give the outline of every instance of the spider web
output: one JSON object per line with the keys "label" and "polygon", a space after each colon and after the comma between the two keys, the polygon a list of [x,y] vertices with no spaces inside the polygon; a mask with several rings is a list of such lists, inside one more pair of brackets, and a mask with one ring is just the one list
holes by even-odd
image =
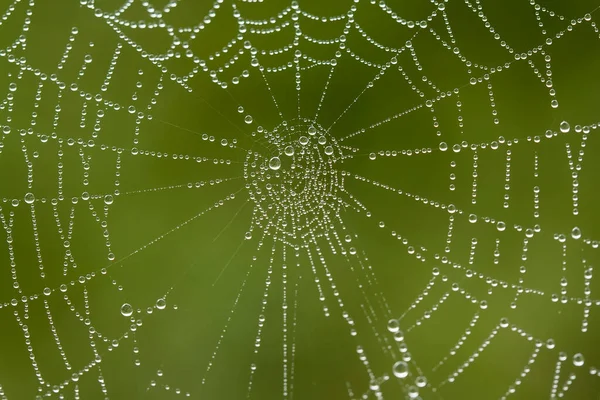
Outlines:
{"label": "spider web", "polygon": [[594,267],[598,262],[598,118],[600,49],[594,2],[559,3],[463,0],[418,2],[350,1],[321,2],[205,1],[73,1],[64,3],[19,0],[2,4],[0,27],[0,126],[1,220],[6,244],[0,247],[1,398],[347,398],[351,399],[556,398],[598,398],[597,311],[600,301],[592,292]]}

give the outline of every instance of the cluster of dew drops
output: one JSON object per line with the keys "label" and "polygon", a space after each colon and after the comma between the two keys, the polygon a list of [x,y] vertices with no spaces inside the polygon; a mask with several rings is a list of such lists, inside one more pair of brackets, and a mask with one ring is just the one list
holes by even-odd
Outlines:
{"label": "cluster of dew drops", "polygon": [[[165,297],[161,297],[156,300],[154,307],[151,306],[147,307],[146,312],[148,314],[152,314],[155,309],[159,310],[163,310],[166,308],[167,304]],[[121,316],[128,318],[132,318],[135,311],[134,307],[129,303],[123,303],[120,309]],[[137,312],[138,314],[142,312],[142,310],[138,308]],[[173,309],[177,309],[177,305],[173,305]]]}

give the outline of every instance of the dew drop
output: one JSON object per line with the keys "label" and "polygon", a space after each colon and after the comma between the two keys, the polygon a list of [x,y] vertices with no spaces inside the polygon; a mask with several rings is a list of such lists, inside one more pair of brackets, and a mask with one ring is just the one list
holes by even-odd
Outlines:
{"label": "dew drop", "polygon": [[404,335],[403,331],[399,330],[398,331],[394,333],[394,340],[397,342],[403,342],[404,340]]}
{"label": "dew drop", "polygon": [[577,240],[581,238],[582,234],[580,228],[578,227],[574,227],[571,232],[571,234],[572,238]]}
{"label": "dew drop", "polygon": [[570,130],[570,124],[566,121],[562,121],[560,124],[560,131],[563,133],[568,133]]}
{"label": "dew drop", "polygon": [[406,362],[402,361],[397,361],[393,366],[393,373],[397,378],[401,378],[402,379],[407,377],[408,375],[408,365]]}
{"label": "dew drop", "polygon": [[124,303],[121,307],[121,314],[126,317],[128,317],[132,315],[133,313],[133,307],[128,303]]}
{"label": "dew drop", "polygon": [[394,333],[398,331],[399,331],[400,327],[399,321],[396,319],[389,319],[387,327],[389,332]]}
{"label": "dew drop", "polygon": [[411,399],[415,399],[419,396],[419,392],[417,387],[415,386],[409,386],[407,390],[408,397]]}
{"label": "dew drop", "polygon": [[376,379],[372,379],[370,382],[369,386],[370,390],[374,391],[378,391],[380,387],[380,386]]}
{"label": "dew drop", "polygon": [[273,170],[277,170],[280,169],[281,165],[281,161],[279,157],[275,156],[269,160],[269,168]]}
{"label": "dew drop", "polygon": [[247,124],[251,124],[253,121],[253,117],[250,115],[246,115],[244,119],[245,123]]}
{"label": "dew drop", "polygon": [[28,204],[33,204],[35,200],[35,197],[33,193],[29,192],[30,193],[26,193],[24,197],[24,201]]}
{"label": "dew drop", "polygon": [[166,305],[166,300],[163,298],[158,298],[156,302],[156,308],[160,310],[161,310],[165,309]]}
{"label": "dew drop", "polygon": [[417,387],[422,388],[426,386],[427,382],[427,381],[426,377],[422,376],[419,376],[415,378],[415,383]]}
{"label": "dew drop", "polygon": [[501,232],[505,230],[506,229],[506,225],[505,222],[501,221],[498,221],[496,225],[497,230]]}

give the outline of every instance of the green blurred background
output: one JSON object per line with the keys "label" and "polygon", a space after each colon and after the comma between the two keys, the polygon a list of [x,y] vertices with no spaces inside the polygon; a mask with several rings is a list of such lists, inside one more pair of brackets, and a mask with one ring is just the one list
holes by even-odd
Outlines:
{"label": "green blurred background", "polygon": [[[0,189],[3,244],[0,248],[0,391],[7,399],[54,398],[168,399],[186,397],[208,399],[287,399],[406,398],[419,375],[428,381],[418,392],[421,399],[498,399],[514,386],[514,399],[545,399],[564,390],[565,399],[598,399],[600,391],[599,311],[596,280],[584,272],[598,265],[600,149],[596,126],[600,119],[600,38],[595,24],[597,1],[450,0],[441,7],[434,1],[299,1],[297,10],[285,1],[217,3],[201,0],[164,1],[1,1],[0,6],[0,126]],[[248,149],[268,158],[258,126],[271,132],[283,119],[314,118],[324,92],[316,124],[328,128],[331,141],[366,128],[366,132],[339,142],[346,157],[332,166],[344,180],[344,207],[329,229],[334,250],[324,237],[297,251],[256,228],[247,241],[255,206],[245,186],[244,163]],[[300,100],[298,104],[295,66],[273,73],[252,68],[245,40],[259,51],[257,58],[266,69],[289,64],[300,49]],[[352,5],[356,6],[345,43],[319,44],[300,37],[293,47],[295,14],[301,34],[321,41],[340,37]],[[393,365],[402,358],[403,343],[410,354],[408,378],[394,377]],[[405,342],[395,342],[388,319],[399,319]],[[356,60],[385,65],[399,48],[396,62],[375,80],[380,68]],[[578,215],[573,214],[573,172],[577,172]],[[392,20],[422,21],[434,14],[425,27],[410,27]],[[452,145],[463,142],[485,146],[452,152]],[[336,66],[311,64],[310,59],[331,61],[340,50]],[[237,11],[248,22],[239,41]],[[535,186],[539,187],[539,217],[534,217]],[[124,302],[134,307],[131,318],[120,314]],[[507,149],[510,157],[510,187],[506,190]],[[226,90],[211,81],[211,71],[228,86]],[[357,31],[357,25],[381,46],[375,46]],[[569,121],[570,133],[559,132],[560,121]],[[562,278],[567,281],[565,302],[560,300]],[[578,352],[585,358],[582,367],[572,361]],[[32,206],[23,199],[29,191],[36,196]],[[575,226],[583,233],[580,239],[570,237]],[[505,221],[507,230],[498,231],[495,221]],[[498,328],[502,317],[510,320],[508,328]],[[444,93],[430,108],[424,102]],[[282,25],[268,34],[254,31]],[[396,150],[395,156],[369,154]],[[567,356],[556,373],[561,351]],[[476,180],[477,202],[470,203]],[[326,299],[320,301],[316,277]],[[538,340],[542,346],[530,364]],[[232,83],[246,69],[250,75]],[[319,17],[345,16],[324,22]],[[460,211],[448,213],[449,203]],[[471,86],[470,77],[483,79]]]}

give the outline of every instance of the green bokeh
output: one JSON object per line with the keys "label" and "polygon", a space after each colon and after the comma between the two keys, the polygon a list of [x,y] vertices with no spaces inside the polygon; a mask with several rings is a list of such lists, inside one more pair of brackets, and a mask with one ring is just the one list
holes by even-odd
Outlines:
{"label": "green bokeh", "polygon": [[[244,19],[260,21],[282,14],[275,23],[248,24],[244,39],[232,41],[239,32],[231,2],[225,0],[194,38],[179,28],[199,25],[214,4],[205,0],[182,0],[161,17],[166,26],[139,28],[140,21],[151,22],[142,0],[114,16],[122,0],[96,0],[90,8],[73,1],[1,2],[0,11],[8,10],[0,28],[0,125],[11,128],[1,136],[0,189],[3,244],[0,248],[0,391],[10,400],[46,395],[56,398],[170,399],[186,397],[206,399],[317,399],[376,398],[370,373],[379,383],[383,399],[405,398],[419,373],[427,377],[428,386],[419,390],[422,399],[498,399],[514,384],[516,400],[550,398],[560,351],[567,353],[557,384],[560,391],[572,372],[576,375],[564,398],[599,399],[600,379],[589,370],[600,366],[598,304],[595,277],[586,298],[584,271],[598,266],[599,215],[600,145],[595,124],[600,121],[600,43],[595,0],[546,1],[536,6],[519,0],[449,1],[444,8],[451,34],[439,10],[425,28],[411,28],[393,21],[377,2],[360,1],[344,45],[332,74],[329,64],[310,67],[310,59],[332,60],[340,42],[317,44],[303,38],[293,48],[294,22],[287,1],[235,2]],[[273,240],[273,229],[254,228],[252,239],[244,240],[256,210],[245,186],[244,162],[249,149],[268,159],[274,154],[257,127],[271,131],[284,120],[316,117],[316,122],[338,140],[366,128],[364,132],[341,142],[345,156],[332,165],[347,192],[337,192],[343,209],[331,222],[315,221],[329,232],[299,250]],[[345,15],[354,2],[301,0],[298,22],[303,35],[319,40],[339,38],[348,19],[324,22],[307,17]],[[402,353],[388,327],[389,318],[399,319],[412,360],[408,379],[394,378],[391,369]],[[422,21],[438,7],[433,2],[396,0],[387,5],[406,20]],[[294,66],[274,73],[251,68],[249,51],[238,54],[249,39],[265,69],[289,64],[298,48],[302,53],[299,104]],[[123,303],[132,304],[141,325],[132,333],[132,322],[119,312]],[[229,85],[224,91],[208,75],[236,54],[240,55],[217,75]],[[544,342],[522,383],[515,385],[536,347],[536,339]],[[198,64],[184,54],[187,48],[208,65],[184,79]],[[162,62],[173,41],[166,27],[171,26],[182,43]],[[573,172],[577,174],[578,215],[573,215]],[[409,39],[410,43],[382,75],[380,70]],[[551,300],[567,280],[566,302]],[[252,33],[284,22],[282,29],[268,34]],[[534,216],[534,187],[539,187],[539,217]],[[251,73],[236,86],[230,79],[245,70]],[[482,146],[452,151],[452,145],[463,142]],[[572,360],[575,353],[583,353],[585,364],[576,368]],[[220,144],[221,138],[238,141],[236,150]],[[357,25],[382,46],[373,45],[357,31]],[[558,131],[561,120],[572,124],[569,134]],[[23,201],[27,191],[36,194],[33,207]],[[580,240],[570,238],[575,225],[583,232]],[[165,297],[167,307],[158,311],[156,300]],[[168,2],[156,0],[152,6],[160,11]],[[502,318],[509,318],[509,328],[497,328]],[[106,207],[104,195],[113,194],[114,202]],[[506,231],[497,230],[495,221],[505,221]],[[337,198],[328,198],[325,208],[337,205]],[[549,79],[556,92],[553,98],[546,83]],[[502,37],[495,40],[486,22]],[[203,140],[203,133],[217,138],[214,142]],[[454,383],[446,379],[458,370]],[[482,78],[472,86],[469,77]]]}

